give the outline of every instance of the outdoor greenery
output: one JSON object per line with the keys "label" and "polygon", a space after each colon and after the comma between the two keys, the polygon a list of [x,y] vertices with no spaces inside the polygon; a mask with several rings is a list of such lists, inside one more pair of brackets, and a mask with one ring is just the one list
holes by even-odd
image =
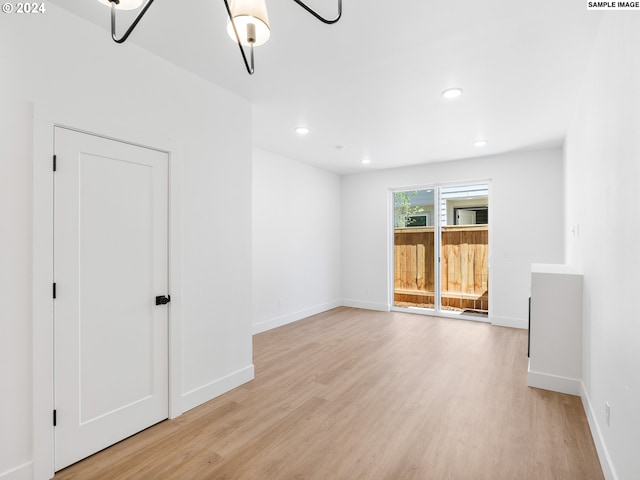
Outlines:
{"label": "outdoor greenery", "polygon": [[422,213],[425,211],[423,207],[412,204],[411,200],[418,195],[418,191],[406,191],[402,192],[394,192],[394,222],[395,228],[399,228],[410,227],[413,220],[414,219],[408,218],[414,215]]}

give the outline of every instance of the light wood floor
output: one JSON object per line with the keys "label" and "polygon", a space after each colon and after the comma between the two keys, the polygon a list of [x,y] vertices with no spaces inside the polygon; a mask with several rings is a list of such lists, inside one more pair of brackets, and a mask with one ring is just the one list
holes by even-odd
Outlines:
{"label": "light wood floor", "polygon": [[226,479],[419,480],[586,480],[604,479],[579,398],[526,387],[527,332],[484,324],[400,313],[389,313],[340,308],[253,337],[256,380],[170,421],[166,421],[58,473],[54,479]]}

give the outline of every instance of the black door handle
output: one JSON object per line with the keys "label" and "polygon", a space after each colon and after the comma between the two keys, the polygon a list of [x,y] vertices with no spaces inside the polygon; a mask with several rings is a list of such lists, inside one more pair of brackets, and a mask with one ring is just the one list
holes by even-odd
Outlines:
{"label": "black door handle", "polygon": [[170,302],[170,296],[166,296],[162,295],[160,296],[156,296],[156,305],[164,305]]}

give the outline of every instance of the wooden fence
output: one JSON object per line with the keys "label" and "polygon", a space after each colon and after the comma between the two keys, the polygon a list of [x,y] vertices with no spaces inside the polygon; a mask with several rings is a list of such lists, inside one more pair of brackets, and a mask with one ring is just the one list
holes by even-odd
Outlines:
{"label": "wooden fence", "polygon": [[[441,261],[441,275],[442,307],[459,310],[488,311],[488,225],[466,225],[462,226],[442,226]],[[394,300],[397,305],[412,305],[432,307],[434,302],[434,227],[395,229],[395,285]]]}

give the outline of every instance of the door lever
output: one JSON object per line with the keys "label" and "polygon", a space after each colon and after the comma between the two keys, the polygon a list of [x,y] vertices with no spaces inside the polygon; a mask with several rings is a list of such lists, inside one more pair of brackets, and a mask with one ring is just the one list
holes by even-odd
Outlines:
{"label": "door lever", "polygon": [[162,296],[156,296],[156,305],[164,305],[170,302],[170,296],[166,295],[168,296],[160,295]]}

